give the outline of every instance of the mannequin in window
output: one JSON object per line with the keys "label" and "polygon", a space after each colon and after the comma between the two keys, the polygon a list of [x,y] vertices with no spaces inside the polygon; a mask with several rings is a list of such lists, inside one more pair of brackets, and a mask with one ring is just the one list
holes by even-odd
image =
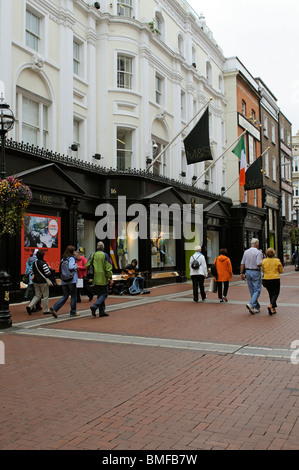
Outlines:
{"label": "mannequin in window", "polygon": [[124,228],[121,235],[117,238],[117,253],[119,261],[119,265],[122,269],[123,268],[127,265],[128,261],[127,246],[127,240],[126,231]]}
{"label": "mannequin in window", "polygon": [[157,237],[157,233],[155,232],[153,232],[151,240],[151,250],[152,254],[156,254],[158,250],[157,244],[158,240]]}
{"label": "mannequin in window", "polygon": [[157,242],[157,246],[160,253],[160,259],[162,263],[165,263],[166,244],[166,240],[163,237],[163,232],[160,232]]}

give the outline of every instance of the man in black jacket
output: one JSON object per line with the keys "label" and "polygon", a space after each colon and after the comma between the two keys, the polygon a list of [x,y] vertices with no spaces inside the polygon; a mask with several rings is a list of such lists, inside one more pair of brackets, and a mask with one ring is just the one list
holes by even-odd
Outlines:
{"label": "man in black jacket", "polygon": [[47,283],[46,278],[51,278],[52,274],[51,270],[48,265],[44,260],[44,250],[39,250],[36,254],[37,260],[33,262],[30,272],[34,285],[35,294],[29,305],[26,308],[28,314],[31,315],[32,311],[32,307],[43,297],[44,314],[49,314],[48,300],[49,294],[49,287]]}

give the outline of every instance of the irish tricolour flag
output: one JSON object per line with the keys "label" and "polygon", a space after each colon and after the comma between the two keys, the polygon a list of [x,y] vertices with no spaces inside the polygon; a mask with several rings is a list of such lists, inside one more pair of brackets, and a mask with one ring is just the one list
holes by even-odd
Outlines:
{"label": "irish tricolour flag", "polygon": [[240,160],[240,168],[239,181],[239,185],[241,186],[245,185],[245,174],[247,166],[246,155],[246,151],[245,146],[244,137],[242,136],[237,145],[232,151]]}

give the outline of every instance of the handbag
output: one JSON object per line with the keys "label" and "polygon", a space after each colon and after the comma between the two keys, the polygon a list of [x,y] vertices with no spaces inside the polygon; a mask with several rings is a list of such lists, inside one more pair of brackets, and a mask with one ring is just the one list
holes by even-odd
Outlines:
{"label": "handbag", "polygon": [[47,284],[49,287],[54,285],[51,279],[47,277],[41,273],[37,266],[37,260],[35,263],[35,266],[40,275],[45,279]]}
{"label": "handbag", "polygon": [[22,279],[22,282],[25,284],[29,284],[29,274],[25,274]]}
{"label": "handbag", "polygon": [[94,266],[93,264],[94,256],[93,254],[91,266],[87,267],[87,273],[86,275],[87,279],[93,279],[94,275]]}
{"label": "handbag", "polygon": [[216,265],[218,257],[216,260],[216,263],[213,263],[211,266],[211,272],[213,276],[217,279],[218,279],[218,274]]}

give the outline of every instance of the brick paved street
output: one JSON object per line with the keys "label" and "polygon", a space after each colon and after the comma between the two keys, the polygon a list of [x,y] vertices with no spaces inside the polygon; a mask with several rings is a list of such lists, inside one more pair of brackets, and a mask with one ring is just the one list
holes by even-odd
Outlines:
{"label": "brick paved street", "polygon": [[[149,295],[130,297],[110,296],[107,301],[108,318],[94,318],[90,315],[88,299],[83,296],[78,308],[81,314],[78,318],[69,318],[69,303],[59,311],[57,320],[39,313],[28,317],[25,307],[27,303],[11,305],[13,327],[7,330],[0,330],[0,339],[5,345],[5,364],[0,364],[1,402],[0,425],[0,449],[51,450],[187,450],[192,451],[210,449],[244,450],[259,449],[299,449],[299,365],[291,363],[292,342],[299,339],[299,275],[290,265],[280,279],[282,286],[276,315],[271,317],[267,313],[268,299],[267,292],[263,288],[260,300],[262,313],[252,316],[244,306],[249,300],[247,285],[235,276],[228,292],[229,303],[220,304],[215,293],[208,293],[206,302],[193,303],[190,282],[153,288]],[[50,306],[54,304],[55,299],[50,299]]]}

